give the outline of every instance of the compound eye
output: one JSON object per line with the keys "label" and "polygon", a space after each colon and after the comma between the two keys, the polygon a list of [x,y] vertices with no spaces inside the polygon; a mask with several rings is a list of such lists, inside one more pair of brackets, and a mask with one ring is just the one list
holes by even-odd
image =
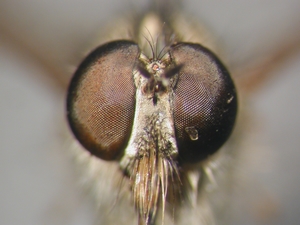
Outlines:
{"label": "compound eye", "polygon": [[182,65],[178,73],[178,80],[174,90],[174,120],[177,144],[179,151],[179,159],[182,163],[191,162],[197,162],[206,158],[216,152],[224,143],[228,138],[233,128],[237,111],[237,98],[235,88],[232,80],[227,70],[217,57],[211,51],[198,44],[184,43],[180,43],[171,47],[170,53],[173,61],[178,65]]}
{"label": "compound eye", "polygon": [[75,73],[71,81],[68,92],[67,101],[67,113],[69,124],[74,134],[81,144],[92,154],[106,160],[111,160],[115,159],[121,155],[128,141],[132,126],[134,116],[135,102],[135,88],[133,78],[133,71],[139,52],[138,46],[134,42],[126,41],[114,41],[101,46],[94,50],[81,64]]}

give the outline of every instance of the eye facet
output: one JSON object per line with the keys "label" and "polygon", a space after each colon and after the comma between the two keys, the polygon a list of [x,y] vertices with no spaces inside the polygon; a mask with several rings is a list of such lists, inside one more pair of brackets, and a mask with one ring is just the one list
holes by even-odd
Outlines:
{"label": "eye facet", "polygon": [[177,83],[174,89],[174,120],[177,144],[179,151],[179,161],[184,162],[196,162],[204,159],[216,152],[224,143],[228,138],[233,128],[237,111],[237,98],[234,85],[227,70],[217,57],[207,49],[198,44],[180,43],[171,47],[170,53],[172,58],[176,65],[182,65],[178,73],[179,74]]}
{"label": "eye facet", "polygon": [[134,116],[135,102],[135,88],[133,78],[133,71],[139,52],[139,48],[134,42],[126,41],[114,41],[101,46],[92,52],[80,65],[71,81],[68,92],[67,101],[67,114],[70,126],[75,136],[84,147],[94,155],[106,160],[113,160],[120,156],[126,145],[130,136]]}

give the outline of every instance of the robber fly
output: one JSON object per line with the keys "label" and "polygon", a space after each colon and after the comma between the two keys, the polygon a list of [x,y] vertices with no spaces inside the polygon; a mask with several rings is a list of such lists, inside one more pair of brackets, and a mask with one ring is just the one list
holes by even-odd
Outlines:
{"label": "robber fly", "polygon": [[[233,189],[231,179],[236,169],[236,159],[239,147],[240,132],[239,123],[235,125],[235,136],[228,138],[233,129],[237,107],[237,99],[242,99],[235,73],[225,61],[205,29],[196,24],[193,20],[180,12],[179,8],[167,7],[168,3],[149,7],[150,11],[144,12],[117,24],[104,40],[97,42],[98,48],[89,55],[77,69],[69,87],[68,102],[68,115],[72,130],[79,141],[71,145],[76,155],[76,159],[88,173],[86,183],[93,182],[90,190],[99,204],[99,224],[224,224],[226,220],[227,205]],[[215,126],[214,121],[228,121],[227,128],[212,129],[217,141],[213,140],[209,143],[200,143],[201,138],[206,135],[201,132],[200,125],[203,121],[195,117],[190,125],[183,112],[194,109],[193,104],[185,108],[179,105],[179,98],[184,98],[184,103],[190,100],[200,101],[194,105],[199,106],[204,102],[204,115],[208,115],[205,119],[210,125]],[[218,72],[217,77],[207,77],[208,83],[195,85],[204,89],[198,89],[193,86],[199,77],[192,72],[200,70],[198,66],[200,61],[210,65],[209,70]],[[108,111],[103,118],[99,118],[96,111],[102,112],[98,105],[112,104],[116,95],[120,103],[128,104],[125,117],[121,110]],[[99,60],[99,66],[102,76],[98,81],[90,80],[89,73],[96,73],[93,59]],[[109,141],[117,131],[122,133],[114,146],[103,144],[109,147],[97,146]],[[94,88],[103,90],[98,96],[109,95],[105,103],[93,98]],[[209,101],[193,99],[201,95],[208,96]],[[115,131],[106,130],[111,124],[110,120],[114,121]],[[215,115],[208,113],[210,107],[220,111]],[[193,146],[209,150],[205,152],[194,150]],[[104,141],[95,137],[99,134],[107,137]],[[216,103],[234,105],[229,109]],[[84,133],[95,125],[99,125],[90,133]],[[100,84],[104,78],[106,86],[91,86]],[[194,74],[191,78],[194,82],[188,80],[188,74]],[[89,108],[89,102],[94,102],[93,109]],[[130,91],[131,99],[124,99],[127,95]],[[230,94],[223,97],[222,91]],[[86,100],[82,96],[91,97]],[[85,114],[87,110],[93,114]],[[182,117],[178,114],[182,109]],[[121,88],[125,93],[118,92]],[[114,79],[109,74],[116,75]],[[115,118],[115,112],[120,112]],[[196,89],[196,93],[190,92]],[[195,110],[201,111],[201,107]],[[242,110],[239,103],[238,108]],[[204,127],[210,129],[209,125]],[[208,74],[208,70],[203,70]]]}
{"label": "robber fly", "polygon": [[[148,225],[165,222],[166,215],[170,214],[172,223],[177,223],[182,217],[180,208],[184,206],[193,208],[192,204],[197,205],[209,191],[207,185],[212,185],[215,190],[222,185],[212,181],[216,179],[215,171],[220,161],[217,152],[230,136],[236,119],[237,109],[237,93],[231,77],[226,67],[216,55],[209,49],[209,45],[203,41],[204,35],[195,26],[190,25],[179,12],[171,7],[169,2],[153,3],[150,10],[133,19],[133,27],[128,27],[130,37],[122,36],[105,43],[91,52],[79,66],[70,83],[67,99],[67,114],[69,123],[75,137],[94,159],[101,172],[103,159],[119,166],[124,177],[123,181],[131,191],[132,203],[138,216],[138,224]],[[212,208],[219,207],[205,199],[199,210],[199,222],[205,224],[214,224]],[[159,214],[162,222],[157,222]]]}

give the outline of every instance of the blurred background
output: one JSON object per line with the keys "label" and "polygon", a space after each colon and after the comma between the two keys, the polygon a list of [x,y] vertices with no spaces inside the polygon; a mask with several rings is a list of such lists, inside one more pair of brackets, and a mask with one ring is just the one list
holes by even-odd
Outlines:
{"label": "blurred background", "polygon": [[[66,225],[93,224],[96,213],[92,206],[78,188],[76,172],[65,150],[64,130],[66,130],[64,106],[65,91],[53,77],[53,73],[61,75],[62,83],[67,81],[74,68],[84,54],[87,43],[101,32],[101,28],[126,10],[138,10],[146,5],[146,1],[141,1],[137,4],[132,1],[72,1],[0,0],[0,184],[0,225],[28,225],[53,224]],[[252,95],[250,102],[254,116],[255,134],[250,144],[258,149],[263,148],[263,154],[256,154],[261,151],[254,151],[247,169],[253,169],[253,175],[259,184],[254,183],[252,188],[261,187],[271,196],[270,204],[263,206],[272,212],[267,220],[247,217],[243,224],[270,224],[274,225],[289,224],[300,225],[300,178],[299,167],[300,155],[299,151],[300,137],[300,90],[300,51],[291,57],[275,71],[274,77]],[[228,56],[228,63],[233,66],[268,55],[273,50],[300,36],[300,0],[257,0],[247,1],[230,0],[226,1],[216,0],[187,0],[183,5],[187,12],[206,24],[212,31]],[[243,219],[244,212],[237,212]],[[64,71],[71,72],[63,77]]]}

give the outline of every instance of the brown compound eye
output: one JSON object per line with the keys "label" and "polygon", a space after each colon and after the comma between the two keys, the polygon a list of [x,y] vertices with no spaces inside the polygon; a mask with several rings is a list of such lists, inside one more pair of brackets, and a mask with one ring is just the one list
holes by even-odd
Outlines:
{"label": "brown compound eye", "polygon": [[171,47],[170,53],[173,61],[178,65],[182,65],[178,73],[179,74],[177,83],[174,89],[174,120],[177,144],[179,151],[179,159],[182,163],[189,162],[197,162],[206,158],[216,152],[224,143],[228,138],[232,131],[237,113],[237,98],[235,88],[232,80],[227,70],[217,57],[211,51],[198,44],[184,43],[180,43]]}
{"label": "brown compound eye", "polygon": [[114,41],[101,46],[94,50],[81,64],[75,73],[71,81],[68,92],[67,101],[67,115],[70,126],[74,134],[81,144],[92,154],[106,160],[112,160],[121,155],[127,143],[130,136],[134,116],[135,102],[135,87],[133,79],[133,71],[139,52],[138,46],[134,42],[126,41]]}

